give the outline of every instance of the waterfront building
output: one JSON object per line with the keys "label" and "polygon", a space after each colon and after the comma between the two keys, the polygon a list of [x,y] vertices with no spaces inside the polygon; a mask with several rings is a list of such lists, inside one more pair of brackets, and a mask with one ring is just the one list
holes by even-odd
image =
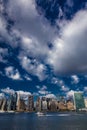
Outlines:
{"label": "waterfront building", "polygon": [[71,111],[74,110],[74,103],[70,100],[68,100],[67,103],[67,110]]}
{"label": "waterfront building", "polygon": [[46,98],[47,104],[47,109],[50,110],[50,102],[53,100],[50,98]]}
{"label": "waterfront building", "polygon": [[26,106],[24,100],[20,98],[18,101],[18,104],[17,111],[22,111],[26,110]]}
{"label": "waterfront building", "polygon": [[85,108],[84,97],[83,96],[83,92],[75,92],[74,95],[74,100],[75,108],[76,110],[80,110],[84,108]]}
{"label": "waterfront building", "polygon": [[3,102],[3,99],[0,99],[0,111],[2,106]]}
{"label": "waterfront building", "polygon": [[67,110],[67,106],[66,101],[64,96],[60,96],[58,103],[58,107],[59,111],[66,111]]}
{"label": "waterfront building", "polygon": [[2,111],[6,111],[7,109],[7,100],[4,98],[2,101],[1,109]]}
{"label": "waterfront building", "polygon": [[67,106],[65,102],[61,101],[58,102],[58,107],[59,111],[66,111],[67,110]]}
{"label": "waterfront building", "polygon": [[34,107],[34,104],[33,95],[29,95],[28,97],[28,101],[27,110],[29,111],[33,111]]}
{"label": "waterfront building", "polygon": [[85,107],[87,110],[87,98],[84,99]]}
{"label": "waterfront building", "polygon": [[10,96],[7,101],[7,111],[13,110],[14,112],[16,110],[16,106],[17,98],[17,93],[11,95]]}
{"label": "waterfront building", "polygon": [[16,110],[18,110],[19,112],[20,108],[20,104],[19,106],[20,102],[20,95],[21,94],[17,93],[17,99],[16,106]]}
{"label": "waterfront building", "polygon": [[42,101],[40,97],[39,96],[36,102],[36,111],[41,111],[42,109]]}
{"label": "waterfront building", "polygon": [[51,111],[57,111],[58,109],[58,102],[54,99],[52,99],[49,103],[50,112]]}
{"label": "waterfront building", "polygon": [[42,108],[43,112],[45,110],[47,110],[47,102],[45,97],[42,97]]}

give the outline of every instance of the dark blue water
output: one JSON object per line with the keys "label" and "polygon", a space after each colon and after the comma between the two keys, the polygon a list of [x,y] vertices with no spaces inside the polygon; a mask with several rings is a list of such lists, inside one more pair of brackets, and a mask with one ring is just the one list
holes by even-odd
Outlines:
{"label": "dark blue water", "polygon": [[87,130],[87,114],[82,114],[70,113],[72,114],[68,113],[64,114],[63,112],[63,114],[59,113],[50,113],[44,116],[42,116],[38,117],[35,113],[13,113],[9,114],[11,113],[5,114],[7,113],[3,113],[1,114],[0,115],[0,130]]}

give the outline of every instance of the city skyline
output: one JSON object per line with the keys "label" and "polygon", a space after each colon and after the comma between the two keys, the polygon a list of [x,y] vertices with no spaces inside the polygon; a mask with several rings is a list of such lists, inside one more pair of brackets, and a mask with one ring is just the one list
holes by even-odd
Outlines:
{"label": "city skyline", "polygon": [[41,0],[1,0],[0,3],[0,99],[5,95],[2,93],[9,94],[16,92],[20,92],[23,96],[26,95],[32,94],[35,98],[39,96],[44,96],[55,98],[59,95],[63,96],[67,96],[74,93],[76,91],[82,91],[87,98],[87,35],[87,0],[82,0],[84,1],[78,0]]}
{"label": "city skyline", "polygon": [[36,101],[34,101],[34,96],[29,94],[27,95],[21,95],[21,93],[17,92],[13,92],[15,93],[11,93],[9,96],[5,96],[1,98],[0,99],[0,112],[42,112],[40,111],[45,112],[56,112],[63,111],[61,112],[68,111],[66,112],[71,111],[82,111],[87,112],[87,97],[86,99],[83,95],[83,92],[74,92],[73,95],[67,98],[63,96],[60,96],[56,98],[54,97],[46,97],[48,96],[37,97]]}

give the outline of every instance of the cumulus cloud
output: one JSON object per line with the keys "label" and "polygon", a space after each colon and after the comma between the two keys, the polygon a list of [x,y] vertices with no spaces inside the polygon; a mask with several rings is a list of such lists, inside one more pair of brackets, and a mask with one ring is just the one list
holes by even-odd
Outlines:
{"label": "cumulus cloud", "polygon": [[64,85],[62,87],[61,85],[61,90],[65,92],[69,91],[69,88]]}
{"label": "cumulus cloud", "polygon": [[19,72],[16,68],[15,70],[14,67],[10,66],[6,68],[5,69],[5,73],[7,77],[12,79],[15,80],[22,80]]}
{"label": "cumulus cloud", "polygon": [[0,99],[4,98],[5,97],[4,93],[0,93]]}
{"label": "cumulus cloud", "polygon": [[56,96],[53,94],[48,94],[47,93],[46,98],[49,98],[56,99]]}
{"label": "cumulus cloud", "polygon": [[85,86],[83,91],[86,92],[87,92],[87,86]]}
{"label": "cumulus cloud", "polygon": [[74,4],[73,0],[67,0],[66,2],[69,7],[72,7]]}
{"label": "cumulus cloud", "polygon": [[[13,32],[15,29],[18,33],[16,34],[20,35],[21,42],[22,48],[25,52],[26,49],[26,53],[31,54],[35,56],[46,55],[46,54],[48,50],[47,42],[51,41],[52,40],[49,40],[53,38],[54,33],[56,29],[55,27],[53,28],[49,23],[43,16],[39,15],[36,9],[36,4],[34,0],[28,0],[30,1],[26,0],[27,1],[21,0],[17,1],[13,0],[14,1],[8,0],[6,11],[7,11],[9,17],[10,17],[11,19],[12,17],[15,22],[15,24],[13,28],[12,27]],[[42,44],[44,47],[44,51],[42,51]]]}
{"label": "cumulus cloud", "polygon": [[33,92],[34,97],[35,96],[39,96],[39,93],[35,92]]}
{"label": "cumulus cloud", "polygon": [[[12,26],[10,31],[10,35],[9,36],[7,29],[6,31],[7,23],[7,22],[5,18],[1,14],[0,19],[0,30],[2,35],[5,36],[10,39],[9,42],[12,46],[16,45],[20,45],[20,49],[19,58],[21,53],[20,63],[21,65],[27,72],[37,76],[41,81],[45,79],[46,77],[45,73],[46,69],[46,67],[44,63],[50,65],[56,74],[69,74],[71,75],[79,73],[86,73],[87,71],[87,59],[86,61],[87,54],[86,50],[87,46],[87,39],[86,35],[87,31],[87,12],[86,10],[82,10],[76,13],[76,14],[70,22],[65,19],[62,21],[57,20],[60,27],[59,31],[56,26],[51,26],[50,24],[43,15],[38,14],[34,0],[8,0],[8,1],[5,5],[5,10],[7,14],[7,17],[11,18],[14,22],[14,26]],[[66,2],[71,8],[73,5],[73,1],[71,0],[67,0]],[[33,60],[32,60],[28,57],[32,57],[36,59],[38,60],[32,64]],[[52,43],[52,48],[50,49],[48,45],[48,43]],[[62,14],[62,10],[59,6],[60,14],[60,18]],[[19,40],[19,42],[17,42],[17,37]],[[41,61],[44,61],[42,65]]]}
{"label": "cumulus cloud", "polygon": [[7,24],[5,20],[1,15],[0,18],[0,42],[2,39],[3,38],[7,40],[6,37],[7,39],[8,34],[6,28]]}
{"label": "cumulus cloud", "polygon": [[3,95],[5,94],[3,93],[8,94],[14,95],[16,93],[20,95],[20,97],[25,98],[29,96],[30,94],[31,96],[31,93],[26,91],[21,91],[23,90],[16,91],[8,87],[0,90],[2,91],[0,92],[4,92],[0,94]]}
{"label": "cumulus cloud", "polygon": [[72,75],[71,77],[73,81],[71,82],[75,84],[79,83],[79,79],[77,75]]}
{"label": "cumulus cloud", "polygon": [[38,89],[40,89],[40,86],[38,85],[35,87]]}
{"label": "cumulus cloud", "polygon": [[31,59],[25,56],[23,57],[19,57],[21,64],[22,67],[29,73],[37,76],[39,79],[40,80],[42,81],[43,80],[46,78],[46,73],[45,75],[46,70],[46,66],[43,64],[39,62],[35,59],[31,60]]}
{"label": "cumulus cloud", "polygon": [[43,85],[42,87],[38,88],[38,90],[39,88],[38,93],[44,95],[51,93],[51,92],[47,90],[47,86]]}
{"label": "cumulus cloud", "polygon": [[14,90],[9,88],[9,87],[5,88],[0,90],[4,93],[13,95],[15,92]]}
{"label": "cumulus cloud", "polygon": [[25,75],[24,78],[28,81],[32,81],[32,79],[27,75]]}
{"label": "cumulus cloud", "polygon": [[55,77],[53,77],[51,81],[52,84],[56,84],[60,86],[63,86],[64,85],[64,81]]}
{"label": "cumulus cloud", "polygon": [[53,66],[54,69],[57,74],[71,74],[82,73],[86,73],[87,71],[87,59],[86,61],[87,53],[86,49],[87,47],[87,35],[86,37],[87,31],[87,12],[86,10],[82,10],[78,12],[71,21],[68,21],[66,25],[61,28],[61,34],[60,39],[58,36],[54,41],[54,47],[49,53],[48,63]]}
{"label": "cumulus cloud", "polygon": [[74,92],[76,91],[73,90],[71,90],[66,93],[67,98],[74,97]]}
{"label": "cumulus cloud", "polygon": [[30,94],[31,96],[31,93],[26,91],[18,90],[20,91],[16,91],[18,95],[20,95],[21,98],[27,98]]}
{"label": "cumulus cloud", "polygon": [[8,56],[8,49],[4,48],[0,48],[0,62],[5,63],[7,62],[6,56]]}

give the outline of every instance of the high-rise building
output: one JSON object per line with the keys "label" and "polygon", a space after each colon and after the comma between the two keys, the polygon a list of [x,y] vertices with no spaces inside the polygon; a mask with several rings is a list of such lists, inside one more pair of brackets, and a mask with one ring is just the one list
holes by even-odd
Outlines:
{"label": "high-rise building", "polygon": [[84,99],[85,107],[87,110],[87,98]]}
{"label": "high-rise building", "polygon": [[53,111],[57,111],[58,109],[58,102],[56,100],[52,99],[49,103],[49,105],[50,109],[48,110]]}
{"label": "high-rise building", "polygon": [[16,110],[16,106],[17,98],[17,93],[11,95],[10,96],[7,101],[7,109],[8,111],[13,110],[13,111]]}
{"label": "high-rise building", "polygon": [[36,111],[41,111],[42,109],[42,101],[40,97],[39,96],[36,102]]}
{"label": "high-rise building", "polygon": [[46,97],[42,97],[42,111],[47,111],[47,102]]}
{"label": "high-rise building", "polygon": [[5,98],[2,100],[1,109],[2,111],[6,111],[7,109],[7,100]]}
{"label": "high-rise building", "polygon": [[28,97],[28,106],[27,104],[28,111],[33,111],[34,107],[34,104],[33,97],[34,96],[30,95]]}
{"label": "high-rise building", "polygon": [[18,104],[17,111],[22,111],[26,110],[26,106],[24,101],[21,97],[18,101]]}
{"label": "high-rise building", "polygon": [[84,97],[83,96],[83,92],[75,92],[74,95],[74,101],[75,109],[78,110],[85,108]]}
{"label": "high-rise building", "polygon": [[3,102],[3,99],[0,99],[0,111],[2,106]]}
{"label": "high-rise building", "polygon": [[16,106],[16,110],[18,110],[19,112],[20,108],[20,95],[21,94],[17,93],[17,99]]}
{"label": "high-rise building", "polygon": [[68,100],[66,104],[67,104],[67,110],[71,111],[74,110],[74,103],[70,100]]}
{"label": "high-rise building", "polygon": [[58,107],[59,111],[65,111],[67,108],[66,102],[60,101],[58,103]]}

